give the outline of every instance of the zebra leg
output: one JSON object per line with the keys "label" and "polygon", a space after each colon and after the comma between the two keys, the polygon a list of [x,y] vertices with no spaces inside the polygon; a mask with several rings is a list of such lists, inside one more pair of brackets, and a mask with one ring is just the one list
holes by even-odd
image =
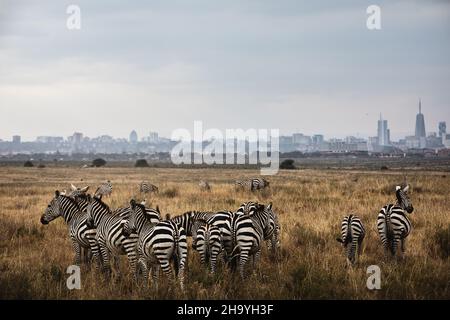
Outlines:
{"label": "zebra leg", "polygon": [[359,261],[362,251],[362,246],[363,238],[359,238],[358,240],[357,251],[357,261]]}
{"label": "zebra leg", "polygon": [[75,239],[71,239],[72,241],[72,245],[75,252],[74,263],[74,264],[79,266],[81,263],[81,249],[80,245]]}
{"label": "zebra leg", "polygon": [[159,270],[159,265],[154,263],[151,269],[152,277],[152,286],[156,287],[155,288],[155,290],[158,290],[158,286]]}
{"label": "zebra leg", "polygon": [[239,270],[242,281],[245,277],[245,268],[249,257],[247,256],[249,255],[248,251],[244,250],[246,251],[241,251],[239,255]]}
{"label": "zebra leg", "polygon": [[[146,279],[148,278],[148,270],[147,265],[145,259],[141,257],[138,261],[137,264],[136,270],[135,271],[136,273],[134,278],[135,278],[137,283],[141,283],[143,278]],[[147,273],[147,276],[144,275]]]}
{"label": "zebra leg", "polygon": [[165,259],[160,259],[159,262],[160,266],[164,273],[168,278],[169,279],[169,283],[172,287],[173,283],[173,272],[169,261]]}
{"label": "zebra leg", "polygon": [[107,274],[108,278],[111,274],[110,257],[109,251],[104,244],[100,244],[99,242],[99,247],[100,253],[102,257],[102,271]]}
{"label": "zebra leg", "polygon": [[405,249],[406,251],[405,243],[406,238],[405,240],[405,238],[401,238],[401,258],[404,259],[405,257]]}
{"label": "zebra leg", "polygon": [[256,274],[256,269],[260,259],[261,249],[260,247],[254,254],[253,257],[253,273]]}

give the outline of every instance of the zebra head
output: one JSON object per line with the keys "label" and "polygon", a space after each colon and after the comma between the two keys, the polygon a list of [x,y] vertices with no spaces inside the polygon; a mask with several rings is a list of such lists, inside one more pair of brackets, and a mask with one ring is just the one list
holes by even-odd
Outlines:
{"label": "zebra head", "polygon": [[57,189],[55,192],[55,196],[48,205],[44,213],[40,218],[40,222],[45,225],[62,215],[61,214],[60,205],[60,201],[59,197],[62,195],[60,193]]}
{"label": "zebra head", "polygon": [[[236,214],[252,215],[256,212],[263,212],[265,208],[265,206],[256,202],[251,202],[251,201],[242,204],[237,211]],[[270,203],[270,207],[271,209],[271,205]]]}
{"label": "zebra head", "polygon": [[126,237],[127,236],[131,235],[132,233],[136,233],[136,218],[137,212],[135,211],[140,210],[140,209],[135,200],[131,198],[130,203],[131,212],[128,218],[128,219],[125,220],[125,224],[123,226],[123,233]]}
{"label": "zebra head", "polygon": [[70,197],[75,198],[81,195],[85,195],[89,188],[89,186],[82,188],[77,187],[72,184],[71,185],[71,192],[67,195]]}
{"label": "zebra head", "polygon": [[396,195],[399,206],[401,207],[409,213],[412,213],[414,209],[411,201],[408,194],[409,186],[410,185],[406,185],[404,186],[397,186],[396,189]]}
{"label": "zebra head", "polygon": [[102,216],[106,213],[111,213],[111,212],[108,206],[101,200],[101,196],[98,196],[94,195],[93,197],[89,194],[88,193],[85,200],[88,204],[86,208],[87,217],[86,218],[86,223],[89,229],[90,228],[96,228],[97,225]]}

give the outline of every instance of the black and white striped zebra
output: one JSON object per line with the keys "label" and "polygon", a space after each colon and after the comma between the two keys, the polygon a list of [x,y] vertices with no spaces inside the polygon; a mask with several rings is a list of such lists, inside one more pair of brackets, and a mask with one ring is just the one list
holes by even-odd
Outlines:
{"label": "black and white striped zebra", "polygon": [[97,197],[107,196],[111,195],[113,188],[111,181],[110,182],[109,180],[104,183],[101,184],[97,189],[94,194]]}
{"label": "black and white striped zebra", "polygon": [[399,241],[401,245],[401,254],[404,255],[405,249],[405,241],[412,228],[411,224],[405,212],[409,214],[413,212],[414,209],[411,201],[408,195],[409,185],[396,187],[396,192],[397,204],[389,204],[383,207],[380,211],[377,218],[377,229],[383,245],[386,251],[390,251],[393,256],[396,255]]}
{"label": "black and white striped zebra", "polygon": [[200,190],[205,191],[211,191],[211,187],[209,183],[207,182],[209,181],[201,180],[199,183]]}
{"label": "black and white striped zebra", "polygon": [[204,220],[198,220],[200,222],[195,234],[196,234],[195,239],[193,239],[193,246],[195,250],[199,253],[201,262],[202,264],[206,265],[209,263],[211,273],[214,274],[216,269],[217,262],[217,258],[222,250],[222,236],[219,227],[209,224]]}
{"label": "black and white striped zebra", "polygon": [[351,215],[345,216],[341,224],[341,238],[337,238],[337,241],[341,243],[344,247],[346,249],[347,261],[350,264],[354,264],[356,261],[356,254],[359,259],[361,253],[362,245],[365,235],[365,230],[363,224],[360,219],[357,215],[349,214]]}
{"label": "black and white striped zebra", "polygon": [[[87,225],[96,229],[96,238],[101,256],[103,269],[109,275],[111,271],[110,260],[112,255],[115,261],[117,271],[118,255],[127,255],[131,270],[133,274],[135,273],[136,253],[135,249],[138,237],[136,233],[125,236],[123,232],[124,220],[129,217],[133,211],[130,207],[118,209],[113,213],[108,206],[99,197],[89,197],[89,204],[87,208]],[[154,225],[161,219],[158,211],[152,209],[145,210],[148,218]]]}
{"label": "black and white striped zebra", "polygon": [[184,290],[184,267],[187,256],[187,243],[185,230],[179,225],[171,220],[165,220],[161,221],[155,225],[144,216],[142,206],[137,204],[132,204],[133,212],[126,220],[123,231],[126,236],[136,232],[138,236],[137,248],[138,266],[136,273],[142,270],[143,278],[148,281],[149,274],[149,269],[151,270],[153,280],[156,286],[160,267],[172,283],[172,272],[171,261],[174,260],[175,269],[175,273],[178,278],[182,290]]}
{"label": "black and white striped zebra", "polygon": [[235,181],[235,185],[236,189],[246,190],[253,191],[263,189],[269,186],[270,182],[266,180],[261,178],[250,178],[252,179],[239,180]]}
{"label": "black and white striped zebra", "polygon": [[251,256],[253,259],[253,269],[255,269],[261,253],[261,244],[264,240],[269,239],[273,234],[273,229],[270,225],[270,218],[271,204],[266,208],[264,205],[255,203],[251,206],[255,207],[248,214],[239,211],[233,216],[232,227],[233,250],[232,255],[232,267],[239,261],[239,271],[242,279],[245,279],[245,268],[248,260]]}
{"label": "black and white striped zebra", "polygon": [[81,264],[81,251],[84,251],[83,259],[84,264],[90,262],[89,255],[89,251],[92,252],[93,257],[99,262],[99,252],[96,240],[95,239],[95,230],[89,229],[86,222],[87,220],[87,213],[82,211],[79,205],[73,198],[63,195],[59,191],[55,191],[55,197],[52,199],[44,213],[41,217],[40,222],[45,225],[49,223],[56,218],[61,217],[65,220],[69,228],[69,234],[75,254],[74,262],[77,266]]}
{"label": "black and white striped zebra", "polygon": [[[263,206],[268,218],[268,222],[264,231],[264,240],[267,241],[268,248],[271,250],[274,255],[277,254],[280,247],[280,225],[278,219],[278,215],[273,211],[271,202],[268,206]],[[245,202],[237,210],[236,214],[242,214],[251,215],[260,208],[260,204],[256,202]]]}
{"label": "black and white striped zebra", "polygon": [[141,193],[150,193],[155,192],[153,193],[158,193],[159,191],[158,187],[152,184],[147,181],[143,181],[142,183],[141,181],[140,187],[139,189]]}

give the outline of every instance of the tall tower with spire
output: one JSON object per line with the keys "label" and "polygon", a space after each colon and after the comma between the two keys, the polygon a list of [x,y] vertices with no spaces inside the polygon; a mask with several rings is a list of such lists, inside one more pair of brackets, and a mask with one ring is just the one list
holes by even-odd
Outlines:
{"label": "tall tower with spire", "polygon": [[378,121],[378,131],[377,129],[378,137],[378,144],[381,146],[386,146],[390,145],[390,137],[387,120],[383,120],[382,116],[380,113],[380,118]]}
{"label": "tall tower with spire", "polygon": [[416,138],[424,138],[426,137],[425,124],[424,120],[424,116],[421,111],[421,99],[419,99],[419,112],[416,116],[415,134]]}

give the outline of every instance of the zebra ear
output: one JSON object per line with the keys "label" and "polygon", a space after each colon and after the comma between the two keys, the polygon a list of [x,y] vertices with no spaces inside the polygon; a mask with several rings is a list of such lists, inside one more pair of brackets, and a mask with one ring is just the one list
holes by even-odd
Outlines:
{"label": "zebra ear", "polygon": [[161,213],[158,205],[156,207],[156,211],[159,213]]}
{"label": "zebra ear", "polygon": [[60,196],[60,194],[59,190],[56,190],[55,192],[55,196],[56,198]]}
{"label": "zebra ear", "polygon": [[87,192],[89,188],[89,186],[87,186],[81,189],[79,190],[82,192]]}
{"label": "zebra ear", "polygon": [[130,205],[133,210],[136,206],[136,201],[133,199],[130,200]]}
{"label": "zebra ear", "polygon": [[72,191],[76,191],[77,190],[77,186],[76,188],[72,183],[71,186]]}
{"label": "zebra ear", "polygon": [[404,192],[407,192],[409,189],[409,185],[406,185],[403,189]]}
{"label": "zebra ear", "polygon": [[268,210],[271,210],[272,208],[272,203],[271,201],[267,207]]}
{"label": "zebra ear", "polygon": [[171,218],[171,216],[168,212],[166,215],[166,220],[170,220]]}
{"label": "zebra ear", "polygon": [[396,191],[400,190],[401,188],[401,186],[396,186]]}

